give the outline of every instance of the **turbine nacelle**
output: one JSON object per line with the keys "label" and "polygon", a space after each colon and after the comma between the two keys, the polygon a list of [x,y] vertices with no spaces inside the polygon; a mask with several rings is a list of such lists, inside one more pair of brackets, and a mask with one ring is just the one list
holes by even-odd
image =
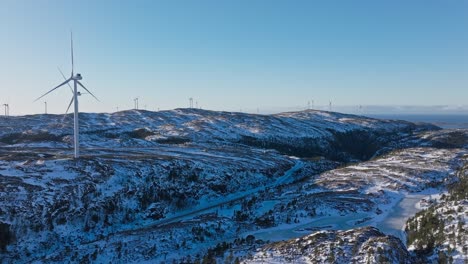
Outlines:
{"label": "turbine nacelle", "polygon": [[75,74],[77,75],[71,77],[72,80],[82,80],[82,77],[80,73]]}

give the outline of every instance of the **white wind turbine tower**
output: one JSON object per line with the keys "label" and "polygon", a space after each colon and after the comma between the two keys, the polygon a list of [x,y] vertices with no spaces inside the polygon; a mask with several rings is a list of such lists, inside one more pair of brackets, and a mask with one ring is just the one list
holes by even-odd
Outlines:
{"label": "white wind turbine tower", "polygon": [[82,77],[80,73],[74,74],[74,68],[73,45],[73,38],[71,33],[71,66],[72,64],[71,76],[62,83],[52,89],[35,100],[37,101],[48,94],[62,86],[70,83],[68,82],[73,81],[74,85],[73,92],[73,96],[68,106],[67,113],[72,103],[74,103],[74,157],[77,158],[79,157],[79,129],[78,100],[78,96],[82,94],[78,90],[78,85],[80,86],[90,94],[98,101],[99,101],[97,97],[88,90],[80,81]]}
{"label": "white wind turbine tower", "polygon": [[10,105],[8,104],[3,104],[3,105],[5,108],[5,116],[9,116],[10,114]]}
{"label": "white wind turbine tower", "polygon": [[9,116],[9,104],[6,103],[2,105],[5,107],[5,116]]}
{"label": "white wind turbine tower", "polygon": [[135,99],[134,97],[134,109],[138,110],[139,108],[138,102],[139,98],[140,97],[136,97]]}

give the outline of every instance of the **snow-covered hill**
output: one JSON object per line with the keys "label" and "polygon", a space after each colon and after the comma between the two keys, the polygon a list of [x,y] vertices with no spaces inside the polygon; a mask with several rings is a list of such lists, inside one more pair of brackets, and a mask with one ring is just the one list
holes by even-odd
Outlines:
{"label": "snow-covered hill", "polygon": [[[168,111],[154,112],[135,110],[106,114],[96,114],[80,113],[81,144],[87,148],[145,147],[187,143],[198,144],[227,143],[242,144],[262,148],[275,149],[286,154],[298,156],[323,156],[337,160],[367,159],[386,147],[394,148],[397,141],[406,138],[419,131],[438,129],[430,125],[417,125],[403,121],[388,121],[343,114],[310,110],[308,111],[284,113],[273,115],[257,115],[241,113],[211,111],[196,109],[178,109]],[[36,115],[17,117],[3,117],[0,133],[0,143],[10,147],[47,148],[70,148],[72,144],[73,121],[70,115],[65,119],[60,115]]]}
{"label": "snow-covered hill", "polygon": [[319,230],[332,230],[340,224],[329,221],[341,216],[344,224],[356,227],[379,222],[406,193],[421,191],[437,184],[444,185],[456,168],[464,149],[457,145],[448,149],[435,143],[449,135],[430,125],[417,125],[401,121],[388,121],[335,113],[315,111],[294,112],[268,116],[189,109],[177,109],[163,112],[129,111],[107,114],[81,114],[81,137],[83,156],[77,160],[71,158],[71,119],[61,121],[62,116],[46,115],[2,118],[0,134],[0,249],[0,257],[9,263],[52,262],[56,263],[71,262],[189,262],[204,258],[215,251],[220,260],[228,256],[227,247],[238,246],[237,256],[241,257],[255,249],[253,245],[300,236]]}
{"label": "snow-covered hill", "polygon": [[299,238],[269,244],[261,248],[250,254],[242,263],[273,263],[277,264],[288,263],[402,263],[413,263],[413,259],[400,240],[394,237],[385,235],[376,229],[371,227],[367,227],[343,231],[321,231]]}

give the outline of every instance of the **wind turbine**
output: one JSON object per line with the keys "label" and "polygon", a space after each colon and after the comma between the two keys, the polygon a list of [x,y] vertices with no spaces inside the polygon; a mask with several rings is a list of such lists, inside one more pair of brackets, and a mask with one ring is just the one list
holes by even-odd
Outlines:
{"label": "wind turbine", "polygon": [[[70,87],[69,81],[73,81],[74,86],[73,87],[73,96],[68,106],[67,113],[70,107],[74,102],[74,157],[77,158],[79,157],[79,125],[78,96],[82,94],[78,90],[78,85],[80,86],[90,94],[98,101],[100,100],[86,88],[80,81],[82,77],[80,73],[74,74],[74,67],[73,44],[73,37],[71,32],[71,65],[72,67],[71,72],[71,76],[63,82],[49,91],[38,98],[33,102],[35,102],[55,90],[61,87],[67,83]],[[62,72],[62,76],[65,77]],[[60,69],[59,70],[61,73]]]}
{"label": "wind turbine", "polygon": [[137,97],[135,98],[134,99],[134,109],[138,110],[139,106],[138,108],[138,102],[139,98]]}
{"label": "wind turbine", "polygon": [[5,116],[9,116],[9,104],[6,103],[2,105],[5,107]]}

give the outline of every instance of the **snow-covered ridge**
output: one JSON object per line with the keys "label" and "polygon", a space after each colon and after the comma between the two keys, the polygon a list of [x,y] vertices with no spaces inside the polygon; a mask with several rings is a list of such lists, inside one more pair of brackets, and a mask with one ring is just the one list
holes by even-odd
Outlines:
{"label": "snow-covered ridge", "polygon": [[[80,131],[84,134],[96,134],[105,132],[108,137],[137,129],[146,129],[156,136],[163,137],[175,136],[188,138],[192,140],[221,140],[238,139],[242,136],[251,136],[260,135],[264,137],[278,136],[285,137],[291,136],[296,137],[322,137],[331,133],[329,131],[343,132],[359,129],[370,129],[388,131],[415,129],[416,125],[403,121],[389,121],[344,114],[311,110],[299,112],[284,113],[273,115],[259,115],[231,112],[222,112],[194,109],[177,109],[166,111],[154,112],[139,110],[132,110],[113,113],[80,113]],[[44,130],[53,135],[66,135],[72,133],[72,116],[68,115],[64,120],[64,115],[33,115],[4,118],[0,132],[0,137],[13,133],[37,133]],[[419,128],[436,128],[429,126],[419,126]]]}
{"label": "snow-covered ridge", "polygon": [[[259,115],[230,112],[222,112],[194,109],[176,109],[168,111],[153,112],[140,110],[132,110],[113,113],[80,113],[80,144],[85,148],[156,147],[163,145],[200,144],[241,144],[266,149],[274,149],[284,154],[303,157],[323,156],[335,160],[361,160],[370,158],[377,152],[397,148],[404,138],[412,144],[411,138],[420,131],[434,130],[439,128],[429,125],[417,125],[403,121],[390,121],[337,113],[311,110],[299,112],[292,112],[273,115]],[[70,114],[64,120],[62,115],[35,115],[3,118],[0,133],[0,144],[12,148],[57,148],[70,149],[72,145],[72,120]]]}

